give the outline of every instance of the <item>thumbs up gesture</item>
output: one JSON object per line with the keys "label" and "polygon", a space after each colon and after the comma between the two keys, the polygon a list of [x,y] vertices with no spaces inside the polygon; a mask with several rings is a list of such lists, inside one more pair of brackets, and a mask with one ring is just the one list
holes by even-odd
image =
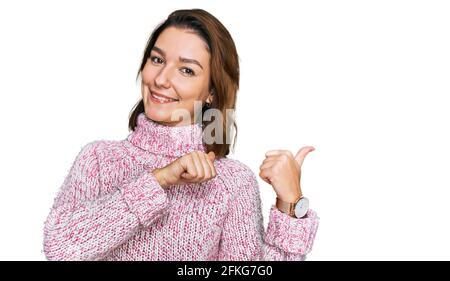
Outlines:
{"label": "thumbs up gesture", "polygon": [[293,203],[302,195],[300,183],[301,173],[301,167],[306,156],[310,152],[315,150],[315,148],[311,146],[305,146],[300,149],[295,156],[288,150],[270,150],[265,155],[266,157],[260,167],[260,171],[259,176],[273,187],[278,198],[286,202]]}

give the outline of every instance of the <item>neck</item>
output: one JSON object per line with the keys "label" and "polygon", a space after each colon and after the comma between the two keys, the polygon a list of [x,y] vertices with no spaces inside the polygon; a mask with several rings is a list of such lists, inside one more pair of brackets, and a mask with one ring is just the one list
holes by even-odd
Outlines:
{"label": "neck", "polygon": [[127,138],[132,144],[142,149],[156,154],[179,157],[194,151],[207,151],[203,141],[203,132],[201,124],[197,123],[189,124],[184,124],[177,126],[172,126],[149,119],[143,111],[137,118],[137,124],[134,130]]}

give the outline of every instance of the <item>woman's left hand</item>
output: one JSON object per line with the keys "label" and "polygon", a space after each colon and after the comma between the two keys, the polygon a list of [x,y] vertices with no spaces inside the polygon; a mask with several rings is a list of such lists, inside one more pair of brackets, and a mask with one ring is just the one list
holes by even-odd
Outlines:
{"label": "woman's left hand", "polygon": [[290,151],[284,150],[273,150],[269,151],[265,154],[266,158],[260,167],[260,171],[259,175],[263,180],[272,185],[278,198],[286,202],[293,203],[302,195],[300,184],[301,172],[301,167],[306,156],[310,152],[315,150],[315,148],[311,146],[305,146],[300,149],[294,157]]}

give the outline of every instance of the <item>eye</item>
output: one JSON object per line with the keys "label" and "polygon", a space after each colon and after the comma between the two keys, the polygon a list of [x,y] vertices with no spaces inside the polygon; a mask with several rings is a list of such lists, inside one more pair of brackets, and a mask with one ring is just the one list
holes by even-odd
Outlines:
{"label": "eye", "polygon": [[185,70],[186,71],[181,71],[184,73],[190,76],[194,76],[195,74],[195,73],[192,69],[185,67],[183,68],[181,68],[181,70]]}
{"label": "eye", "polygon": [[150,58],[153,63],[155,63],[160,64],[158,63],[163,63],[163,60],[160,58],[156,56],[151,56]]}

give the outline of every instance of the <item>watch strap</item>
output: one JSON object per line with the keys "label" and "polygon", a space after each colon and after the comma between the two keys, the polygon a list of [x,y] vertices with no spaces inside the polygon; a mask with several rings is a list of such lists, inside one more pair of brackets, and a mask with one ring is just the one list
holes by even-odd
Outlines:
{"label": "watch strap", "polygon": [[277,197],[276,200],[276,205],[277,209],[284,213],[288,214],[290,216],[296,218],[295,213],[295,209],[296,205],[300,200],[303,196],[301,196],[293,203],[286,202],[282,200]]}

